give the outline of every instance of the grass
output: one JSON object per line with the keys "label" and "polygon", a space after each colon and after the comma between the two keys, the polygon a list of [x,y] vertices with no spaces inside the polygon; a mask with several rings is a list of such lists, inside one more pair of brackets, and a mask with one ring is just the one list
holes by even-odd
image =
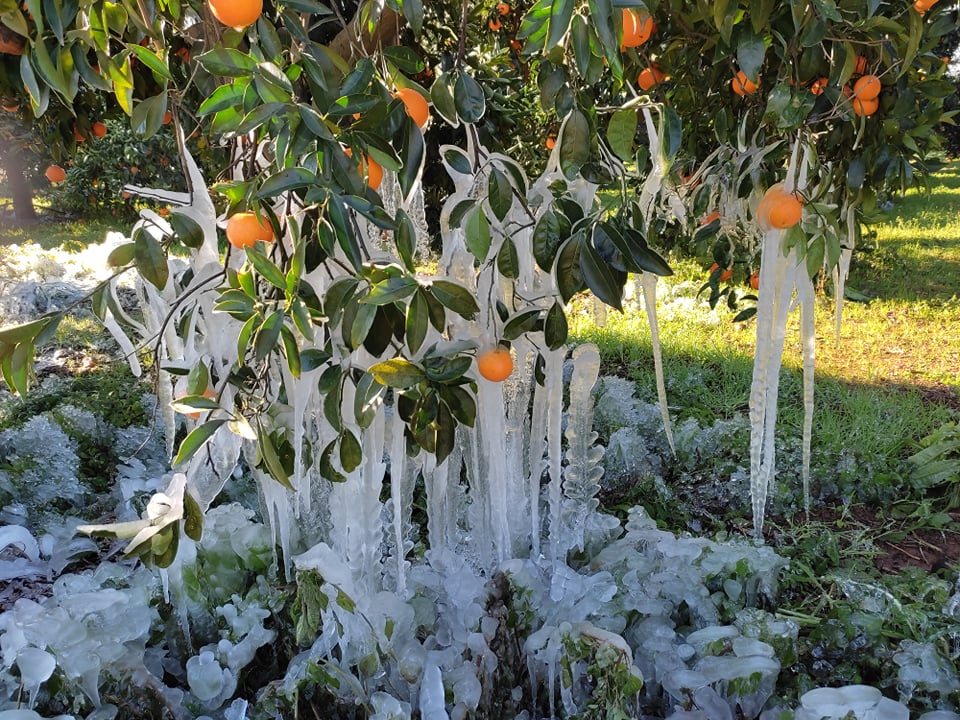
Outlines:
{"label": "grass", "polygon": [[32,223],[19,226],[0,223],[0,245],[12,245],[32,242],[46,250],[55,249],[71,252],[78,251],[88,245],[102,242],[108,231],[129,232],[129,227],[113,218],[101,218],[58,220],[41,212],[40,219]]}

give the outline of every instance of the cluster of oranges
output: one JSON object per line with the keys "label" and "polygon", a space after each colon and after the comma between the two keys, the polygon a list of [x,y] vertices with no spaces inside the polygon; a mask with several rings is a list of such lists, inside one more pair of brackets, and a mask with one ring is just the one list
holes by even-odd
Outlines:
{"label": "cluster of oranges", "polygon": [[497,15],[491,18],[488,22],[488,26],[492,31],[497,32],[501,30],[502,26],[502,22],[500,18],[509,15],[511,8],[509,4],[504,2],[501,2],[496,5],[496,11]]}

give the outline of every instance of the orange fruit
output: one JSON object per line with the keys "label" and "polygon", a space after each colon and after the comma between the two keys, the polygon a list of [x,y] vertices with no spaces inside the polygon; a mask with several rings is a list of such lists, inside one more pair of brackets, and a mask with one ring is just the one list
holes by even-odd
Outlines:
{"label": "orange fruit", "polygon": [[511,376],[513,369],[513,360],[510,351],[506,348],[502,346],[497,346],[496,348],[488,350],[480,354],[477,360],[478,370],[481,376],[490,381],[495,382],[500,382]]}
{"label": "orange fruit", "polygon": [[228,219],[226,227],[226,235],[231,245],[241,249],[254,246],[257,241],[271,242],[275,239],[272,227],[263,219],[251,212],[241,212],[233,215]]}
{"label": "orange fruit", "polygon": [[861,55],[856,56],[854,72],[861,75],[866,72],[867,64],[867,60],[865,56]]}
{"label": "orange fruit", "polygon": [[736,94],[742,96],[754,94],[758,88],[757,84],[750,80],[742,70],[739,70],[731,82],[733,90]]}
{"label": "orange fruit", "polygon": [[76,143],[85,142],[86,138],[80,131],[77,125],[74,123],[74,135]]}
{"label": "orange fruit", "polygon": [[621,44],[621,49],[639,47],[646,43],[656,28],[656,26],[651,16],[646,14],[640,15],[627,8],[622,8],[623,38]]}
{"label": "orange fruit", "polygon": [[873,100],[877,98],[882,88],[879,78],[875,75],[865,75],[858,79],[854,85],[853,90],[854,97],[858,98],[863,101]]}
{"label": "orange fruit", "polygon": [[760,281],[759,271],[755,270],[751,274],[749,278],[749,284],[752,289],[757,290],[759,289]]}
{"label": "orange fruit", "polygon": [[[721,282],[725,282],[729,280],[733,276],[733,272],[732,268],[725,268],[721,273],[719,279]],[[707,272],[711,275],[720,267],[717,263],[713,263]]]}
{"label": "orange fruit", "polygon": [[703,227],[719,219],[720,215],[719,211],[715,211],[708,214],[703,217],[700,223],[700,227]]}
{"label": "orange fruit", "polygon": [[55,184],[62,182],[66,179],[66,171],[60,166],[55,164],[48,167],[45,172],[45,176],[50,182]]}
{"label": "orange fruit", "polygon": [[[369,187],[374,191],[378,190],[383,178],[383,170],[381,165],[372,157],[366,155],[361,157],[359,168],[360,175],[366,180]],[[352,149],[348,147],[343,150],[348,157],[352,157]]]}
{"label": "orange fruit", "polygon": [[105,136],[108,131],[106,126],[104,123],[97,121],[92,124],[91,128],[93,135],[97,138],[101,138]]}
{"label": "orange fruit", "polygon": [[242,29],[256,22],[262,13],[263,7],[263,0],[208,0],[208,5],[215,18],[223,24],[238,29]]}
{"label": "orange fruit", "polygon": [[828,78],[822,77],[813,82],[810,87],[811,92],[815,95],[820,95],[823,93],[829,82]]}
{"label": "orange fruit", "polygon": [[657,85],[665,79],[665,75],[659,66],[653,65],[642,70],[638,77],[638,84],[642,90],[647,91]]}
{"label": "orange fruit", "polygon": [[853,108],[857,116],[871,116],[876,112],[879,106],[879,98],[867,99],[862,99],[855,96],[852,101]]}
{"label": "orange fruit", "polygon": [[550,135],[552,136],[548,136],[545,142],[545,145],[548,150],[553,150],[555,146],[556,142],[555,136]]}
{"label": "orange fruit", "polygon": [[497,18],[491,18],[488,23],[490,30],[495,31],[499,31],[501,28],[501,21]]}
{"label": "orange fruit", "polygon": [[504,2],[502,2],[497,4],[496,9],[499,15],[504,16],[508,15],[511,9],[510,5]]}
{"label": "orange fruit", "polygon": [[400,99],[405,105],[406,112],[421,129],[425,126],[430,116],[430,112],[428,103],[424,97],[416,90],[412,88],[401,88],[396,93],[396,97]]}
{"label": "orange fruit", "polygon": [[785,191],[783,184],[779,183],[769,188],[758,205],[756,213],[756,218],[759,225],[763,230],[778,229],[785,229],[795,226],[801,219],[803,206],[802,202],[796,194]]}
{"label": "orange fruit", "polygon": [[163,125],[169,125],[173,119],[173,115],[168,109],[164,114],[162,121]]}
{"label": "orange fruit", "polygon": [[[196,421],[199,420],[203,412],[209,412],[209,410],[199,410],[195,412],[185,412],[184,415],[192,420]],[[215,395],[212,389],[208,387],[203,392],[201,396],[210,399],[214,399]],[[186,396],[187,393],[181,393],[176,397],[179,399]]]}

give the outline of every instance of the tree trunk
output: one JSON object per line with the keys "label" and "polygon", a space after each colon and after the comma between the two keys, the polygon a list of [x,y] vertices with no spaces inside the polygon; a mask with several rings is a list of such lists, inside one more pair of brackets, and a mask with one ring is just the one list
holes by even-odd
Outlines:
{"label": "tree trunk", "polygon": [[370,55],[378,46],[391,46],[399,44],[399,33],[405,22],[404,18],[388,7],[384,7],[381,12],[379,20],[375,28],[375,34],[371,34],[361,25],[362,13],[358,11],[347,26],[331,42],[329,47],[340,55],[351,66],[361,58]]}
{"label": "tree trunk", "polygon": [[17,147],[12,147],[2,155],[3,165],[13,202],[14,216],[17,221],[22,222],[36,219],[36,214],[34,209],[31,189],[25,177],[22,150]]}

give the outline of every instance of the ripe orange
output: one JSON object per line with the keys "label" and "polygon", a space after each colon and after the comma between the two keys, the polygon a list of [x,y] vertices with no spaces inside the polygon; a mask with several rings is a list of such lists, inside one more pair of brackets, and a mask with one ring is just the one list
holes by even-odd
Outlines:
{"label": "ripe orange", "polygon": [[48,167],[45,172],[45,177],[52,183],[56,184],[64,181],[67,177],[66,172],[61,166],[53,164]]}
{"label": "ripe orange", "polygon": [[498,345],[495,349],[491,349],[481,353],[477,360],[478,370],[481,376],[490,381],[495,382],[501,382],[510,376],[513,370],[513,360],[510,351],[506,348]]}
{"label": "ripe orange", "polygon": [[85,142],[86,138],[80,131],[77,125],[74,123],[74,135],[76,143]]}
{"label": "ripe orange", "polygon": [[501,21],[497,18],[491,18],[488,23],[490,30],[495,31],[499,31],[501,28]]}
{"label": "ripe orange", "polygon": [[759,289],[760,281],[759,270],[754,270],[751,274],[749,278],[749,284],[752,289],[757,290]]}
{"label": "ripe orange", "polygon": [[855,96],[852,101],[853,108],[857,116],[871,116],[876,112],[879,106],[879,98],[867,99],[862,99]]}
{"label": "ripe orange", "polygon": [[105,136],[108,131],[106,126],[104,123],[97,121],[92,124],[91,128],[93,135],[97,138],[101,138]]}
{"label": "ripe orange", "polygon": [[759,225],[763,230],[778,229],[785,229],[795,226],[801,219],[803,206],[802,202],[796,194],[785,191],[783,184],[779,183],[769,188],[758,205],[756,213],[756,218]]}
{"label": "ripe orange", "polygon": [[854,97],[858,98],[863,101],[873,100],[877,98],[882,88],[879,78],[875,75],[865,75],[858,79],[854,85],[853,90]]}
{"label": "ripe orange", "polygon": [[857,74],[862,75],[866,72],[867,64],[867,60],[865,56],[861,55],[856,56],[854,73]]}
{"label": "ripe orange", "polygon": [[931,8],[935,3],[936,5],[937,0],[917,0],[914,4],[914,8],[918,13],[923,14]]}
{"label": "ripe orange", "polygon": [[173,115],[168,109],[164,114],[162,121],[163,125],[169,125],[173,119]]}
{"label": "ripe orange", "polygon": [[829,82],[828,78],[822,77],[813,82],[810,87],[811,93],[818,96],[822,94],[827,86]]}
{"label": "ripe orange", "polygon": [[226,235],[231,245],[241,249],[254,246],[257,241],[271,242],[275,239],[271,225],[251,212],[241,212],[233,215],[229,218],[226,227]]}
{"label": "ripe orange", "polygon": [[209,7],[215,18],[223,24],[238,29],[242,29],[256,22],[262,13],[263,5],[262,0],[208,0]]}
{"label": "ripe orange", "polygon": [[548,136],[545,142],[545,145],[548,150],[553,150],[555,146],[556,142],[556,138],[552,135]]}
{"label": "ripe orange", "polygon": [[[732,268],[725,268],[721,273],[719,279],[721,282],[725,282],[729,280],[733,276],[733,272]],[[712,275],[719,267],[718,263],[713,263],[709,269],[708,274]]]}
{"label": "ripe orange", "polygon": [[421,129],[425,126],[430,116],[429,106],[425,98],[416,90],[412,88],[401,88],[396,93],[396,97],[400,99],[405,105],[406,112]]}
{"label": "ripe orange", "polygon": [[739,70],[731,82],[733,90],[736,94],[742,96],[754,94],[758,88],[757,84],[750,80],[742,70]]}
{"label": "ripe orange", "polygon": [[647,91],[657,85],[665,79],[665,75],[659,66],[653,65],[642,70],[638,77],[638,84],[642,90]]}
{"label": "ripe orange", "polygon": [[623,38],[621,44],[621,49],[639,47],[647,42],[656,28],[653,18],[649,15],[639,15],[627,8],[622,8]]}
{"label": "ripe orange", "polygon": [[[381,165],[372,157],[362,155],[359,165],[359,171],[361,176],[365,178],[369,187],[374,191],[378,190],[383,178],[383,170]],[[343,150],[348,157],[352,157],[352,149],[348,147]]]}
{"label": "ripe orange", "polygon": [[721,218],[719,211],[713,211],[703,217],[700,223],[700,227],[703,227]]}
{"label": "ripe orange", "polygon": [[497,3],[496,9],[500,16],[504,16],[508,15],[511,10],[510,4],[503,2]]}

